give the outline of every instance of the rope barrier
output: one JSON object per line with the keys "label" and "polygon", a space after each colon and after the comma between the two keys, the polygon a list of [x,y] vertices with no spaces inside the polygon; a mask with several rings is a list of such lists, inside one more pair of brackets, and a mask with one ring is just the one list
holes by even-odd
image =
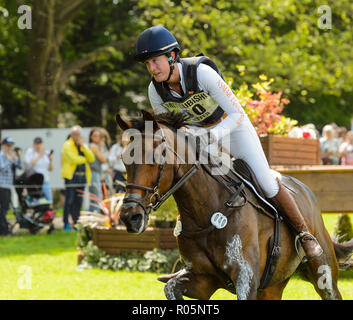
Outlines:
{"label": "rope barrier", "polygon": [[[43,185],[22,185],[11,184],[13,185],[3,184],[5,185],[0,185],[0,188],[42,188]],[[81,184],[73,184],[69,183],[71,184],[64,184],[65,188],[70,187],[68,188],[75,187],[79,187],[92,186],[99,187],[102,185],[100,184],[95,183],[87,184],[89,183]],[[124,187],[127,185],[124,183],[119,181],[117,184],[122,186]]]}
{"label": "rope barrier", "polygon": [[[0,188],[33,188],[41,188],[44,186],[42,185],[0,185]],[[65,188],[70,187],[82,187],[94,185],[95,184],[67,184],[66,183]]]}

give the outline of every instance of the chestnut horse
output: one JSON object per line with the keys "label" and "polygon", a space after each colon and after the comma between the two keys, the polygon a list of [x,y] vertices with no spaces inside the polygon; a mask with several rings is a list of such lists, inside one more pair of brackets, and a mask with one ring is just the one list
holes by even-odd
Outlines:
{"label": "chestnut horse", "polygon": [[[304,273],[306,280],[310,281],[322,299],[342,299],[337,284],[339,269],[336,257],[350,256],[353,248],[351,244],[338,244],[333,242],[325,228],[315,197],[308,187],[297,180],[282,175],[282,183],[291,190],[311,232],[318,240],[324,253],[319,257],[304,263],[298,255],[294,245],[295,234],[285,223],[281,222],[282,231],[281,244],[282,252],[271,280],[264,290],[258,290],[261,278],[266,264],[268,239],[273,233],[273,219],[261,213],[250,202],[230,213],[226,226],[222,229],[215,228],[204,236],[203,240],[184,236],[183,232],[190,234],[197,233],[209,227],[212,213],[225,211],[224,202],[229,199],[229,193],[225,192],[224,187],[203,170],[198,168],[194,170],[195,166],[189,163],[169,163],[161,160],[153,163],[125,163],[127,171],[127,189],[121,214],[121,218],[128,232],[140,233],[146,230],[149,212],[158,207],[158,202],[172,190],[180,214],[178,223],[182,233],[176,234],[179,253],[186,267],[174,274],[158,277],[165,283],[165,294],[168,299],[181,299],[185,296],[198,299],[209,299],[217,289],[223,288],[237,295],[237,299],[281,299],[283,291],[290,278],[298,268]],[[143,111],[143,118],[125,122],[118,114],[115,119],[123,131],[132,128],[142,131],[142,154],[144,155],[164,145],[159,157],[169,157],[177,159],[178,155],[173,146],[177,145],[177,129],[185,125],[184,120],[174,114],[152,115]],[[145,121],[153,121],[153,136],[143,133]],[[146,147],[146,142],[151,142],[151,148]],[[161,129],[162,134],[155,133]]]}

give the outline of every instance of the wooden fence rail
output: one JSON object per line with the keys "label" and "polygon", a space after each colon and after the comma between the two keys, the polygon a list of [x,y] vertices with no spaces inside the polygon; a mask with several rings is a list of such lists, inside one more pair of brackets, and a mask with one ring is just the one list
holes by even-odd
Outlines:
{"label": "wooden fence rail", "polygon": [[317,198],[322,213],[353,213],[353,166],[315,165],[313,166],[272,166],[273,169],[279,172],[296,178],[308,186],[313,191]]}

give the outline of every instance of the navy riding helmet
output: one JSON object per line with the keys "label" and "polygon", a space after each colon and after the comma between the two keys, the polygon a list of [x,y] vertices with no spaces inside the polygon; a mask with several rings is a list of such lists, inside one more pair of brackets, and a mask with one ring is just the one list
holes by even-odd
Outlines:
{"label": "navy riding helmet", "polygon": [[180,46],[175,38],[170,31],[165,28],[161,26],[154,26],[143,31],[139,36],[137,40],[136,47],[136,52],[135,59],[140,62],[142,62],[150,58],[164,54],[167,54],[169,57],[170,52],[173,51],[180,52]]}

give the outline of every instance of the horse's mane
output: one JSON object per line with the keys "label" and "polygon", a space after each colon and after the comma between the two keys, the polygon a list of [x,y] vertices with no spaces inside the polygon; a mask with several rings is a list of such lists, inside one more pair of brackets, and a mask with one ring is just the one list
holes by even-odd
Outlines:
{"label": "horse's mane", "polygon": [[[166,125],[171,128],[174,129],[178,129],[187,124],[190,117],[181,113],[171,112],[165,112],[167,113],[156,114],[152,114],[153,118],[157,123]],[[130,119],[130,121],[132,128],[142,131],[145,127],[145,119],[141,117],[135,118]]]}

